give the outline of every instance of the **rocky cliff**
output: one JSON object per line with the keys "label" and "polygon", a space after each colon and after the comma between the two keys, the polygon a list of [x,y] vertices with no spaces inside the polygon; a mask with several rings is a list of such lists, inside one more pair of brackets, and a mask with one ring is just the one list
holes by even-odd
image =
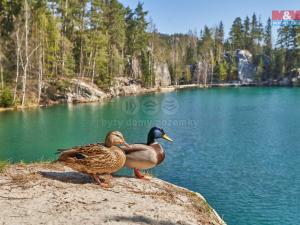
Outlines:
{"label": "rocky cliff", "polygon": [[171,76],[169,71],[168,64],[166,63],[155,63],[154,69],[155,79],[155,86],[158,87],[165,87],[171,85]]}
{"label": "rocky cliff", "polygon": [[8,166],[0,175],[0,224],[18,225],[23,224],[33,225],[38,224],[62,224],[69,225],[82,224],[139,225],[147,224],[156,225],[173,225],[177,224],[186,225],[225,225],[224,221],[217,214],[209,205],[201,195],[158,179],[154,178],[149,181],[145,181],[130,177],[114,177],[112,181],[113,188],[103,189],[93,183],[88,176],[73,171],[59,164],[44,164],[27,165],[21,164]]}
{"label": "rocky cliff", "polygon": [[236,52],[236,56],[238,60],[238,76],[239,80],[243,83],[250,83],[254,81],[255,80],[256,68],[252,63],[252,55],[249,51],[245,50],[237,50]]}
{"label": "rocky cliff", "polygon": [[45,105],[56,103],[69,102],[67,103],[86,102],[93,102],[118,96],[131,95],[139,94],[156,91],[158,88],[162,88],[167,87],[171,85],[171,78],[167,63],[156,63],[154,67],[155,83],[155,88],[144,88],[138,78],[118,77],[114,78],[113,85],[109,88],[104,90],[100,88],[96,85],[92,83],[87,79],[70,79],[72,80],[64,79],[58,80],[45,82],[42,98],[42,104]]}
{"label": "rocky cliff", "polygon": [[120,77],[114,79],[114,84],[111,88],[104,90],[100,88],[96,85],[92,83],[88,80],[82,79],[61,80],[49,83],[45,85],[45,89],[44,94],[42,100],[42,104],[46,105],[56,103],[61,103],[68,102],[66,103],[93,102],[100,101],[118,96],[132,95],[155,91],[155,89],[149,89],[145,88],[139,83],[137,79]]}
{"label": "rocky cliff", "polygon": [[206,80],[208,76],[208,73],[209,67],[208,63],[203,61],[199,61],[194,65],[192,67],[192,83],[197,84],[201,84],[209,82]]}

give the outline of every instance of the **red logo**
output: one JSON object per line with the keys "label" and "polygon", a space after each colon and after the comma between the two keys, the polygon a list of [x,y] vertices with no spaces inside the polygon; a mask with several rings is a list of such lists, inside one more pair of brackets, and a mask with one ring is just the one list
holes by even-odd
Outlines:
{"label": "red logo", "polygon": [[272,20],[300,20],[300,10],[273,10],[272,13]]}

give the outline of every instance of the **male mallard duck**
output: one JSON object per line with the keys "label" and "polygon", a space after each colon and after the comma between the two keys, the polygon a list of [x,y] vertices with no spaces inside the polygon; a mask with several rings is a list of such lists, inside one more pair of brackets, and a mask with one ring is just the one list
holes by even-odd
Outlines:
{"label": "male mallard duck", "polygon": [[115,145],[122,145],[129,146],[125,141],[123,135],[118,131],[112,131],[107,134],[104,145],[101,143],[92,144],[84,146],[73,147],[69,149],[59,150],[60,154],[59,159],[56,161],[62,162],[69,167],[77,171],[90,175],[97,183],[103,187],[107,187],[110,186],[106,183],[103,183],[104,179],[99,179],[98,175],[102,175],[114,173],[123,167],[126,161],[126,157],[122,149]]}
{"label": "male mallard duck", "polygon": [[142,179],[148,179],[138,169],[149,169],[154,167],[160,164],[164,160],[165,156],[164,150],[159,143],[155,141],[155,139],[162,138],[172,142],[173,140],[167,136],[163,129],[156,127],[150,129],[148,135],[147,144],[133,144],[129,146],[131,147],[125,146],[127,147],[120,147],[125,151],[126,157],[126,161],[125,166],[134,169],[135,177]]}

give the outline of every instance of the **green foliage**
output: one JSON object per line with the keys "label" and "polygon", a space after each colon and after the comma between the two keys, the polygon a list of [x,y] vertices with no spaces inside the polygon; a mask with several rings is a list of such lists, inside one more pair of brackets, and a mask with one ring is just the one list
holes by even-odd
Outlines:
{"label": "green foliage", "polygon": [[150,62],[150,52],[147,52],[143,51],[141,57],[141,69],[143,76],[143,82],[146,87],[151,87],[152,85],[151,73]]}
{"label": "green foliage", "polygon": [[226,61],[222,61],[224,62],[221,62],[219,69],[220,82],[221,81],[227,81],[227,73],[228,67]]}
{"label": "green foliage", "polygon": [[273,72],[274,74],[274,78],[276,79],[280,78],[284,76],[286,72],[285,57],[285,50],[283,49],[279,49],[274,52],[275,58],[274,56],[275,62],[275,64]]}
{"label": "green foliage", "polygon": [[[290,76],[295,69],[300,67],[300,28],[293,26],[279,26],[276,48],[273,48],[271,19],[268,20],[264,29],[261,20],[254,14],[250,17],[242,18],[238,17],[233,21],[228,38],[224,39],[224,27],[222,21],[215,27],[204,27],[199,34],[190,30],[187,34],[160,34],[152,21],[147,20],[148,13],[144,8],[143,4],[139,2],[134,9],[126,8],[117,0],[60,0],[44,0],[32,1],[28,0],[29,8],[28,52],[30,56],[27,71],[28,77],[27,90],[37,90],[38,78],[41,72],[44,80],[52,80],[78,78],[91,81],[106,90],[113,86],[114,76],[125,76],[134,77],[142,80],[144,86],[151,87],[154,83],[153,67],[155,63],[167,63],[171,74],[172,83],[189,83],[192,76],[190,66],[200,62],[207,66],[206,81],[225,82],[238,79],[237,64],[234,52],[238,49],[246,49],[250,51],[257,67],[257,80],[277,79],[286,76]],[[2,0],[0,4],[0,59],[4,77],[4,82],[10,85],[14,84],[17,72],[17,63],[19,77],[17,86],[17,93],[21,93],[23,68],[21,64],[25,62],[25,13],[23,0],[10,1]],[[1,105],[11,105],[11,91],[4,90],[2,94],[5,102]],[[59,90],[64,90],[68,84],[58,85]],[[21,46],[17,55],[18,44]]]}
{"label": "green foliage", "polygon": [[245,17],[247,18],[245,18],[243,26],[244,26],[244,33],[243,37],[244,41],[243,40],[244,44],[244,48],[248,50],[250,50],[252,46],[253,43],[252,42],[250,31],[250,20],[248,16]]}
{"label": "green foliage", "polygon": [[264,51],[266,55],[271,56],[272,50],[272,22],[270,18],[268,18],[267,24],[265,28],[264,37]]}
{"label": "green foliage", "polygon": [[224,27],[222,22],[222,20],[217,28],[216,27],[215,34],[215,41],[214,39],[215,47],[215,55],[214,57],[216,62],[219,63],[223,60],[224,44]]}
{"label": "green foliage", "polygon": [[[147,52],[148,42],[148,35],[146,31],[148,24],[146,20],[146,16],[148,12],[143,10],[143,4],[139,2],[134,12],[128,8],[126,10],[126,14],[125,18],[126,26],[125,34],[126,38],[125,45],[125,52],[127,60],[125,67],[125,72],[127,76],[133,76],[133,60],[138,59],[141,63],[141,71],[148,71],[150,70],[145,70],[143,61],[145,61],[144,56],[146,50]],[[142,74],[145,76],[144,79],[146,82],[149,79],[146,77],[151,75],[148,74]]]}
{"label": "green foliage", "polygon": [[184,78],[184,79],[187,83],[191,83],[190,82],[192,78],[190,65],[187,65],[185,69]]}
{"label": "green foliage", "polygon": [[188,46],[186,52],[187,50],[186,55],[186,64],[189,65],[194,64],[198,61],[197,60],[195,56],[196,50],[193,46]]}
{"label": "green foliage", "polygon": [[8,88],[7,87],[5,88],[1,91],[0,92],[0,107],[9,107],[13,105],[13,98],[12,91]]}
{"label": "green foliage", "polygon": [[56,88],[60,91],[66,91],[68,88],[69,87],[71,86],[71,82],[68,80],[63,80],[62,79],[58,80],[55,84]]}
{"label": "green foliage", "polygon": [[256,81],[261,81],[263,77],[264,69],[264,64],[263,59],[264,58],[260,57],[259,56],[258,61],[256,73],[256,78],[255,76]]}
{"label": "green foliage", "polygon": [[244,32],[241,18],[239,17],[237,17],[234,21],[229,34],[230,34],[230,38],[232,47],[234,49],[243,49],[244,47],[244,37],[243,32]]}

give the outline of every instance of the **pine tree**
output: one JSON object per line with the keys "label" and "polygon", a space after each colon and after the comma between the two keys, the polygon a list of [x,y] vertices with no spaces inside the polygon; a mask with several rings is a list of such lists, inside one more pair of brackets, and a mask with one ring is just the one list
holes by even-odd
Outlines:
{"label": "pine tree", "polygon": [[149,87],[151,87],[151,76],[150,59],[150,52],[142,51],[140,58],[141,58],[141,70],[143,75],[142,79],[144,86]]}
{"label": "pine tree", "polygon": [[229,38],[231,42],[232,47],[234,50],[237,49],[243,49],[244,47],[244,37],[243,39],[244,33],[244,29],[242,23],[242,21],[240,17],[237,17],[234,21],[229,34],[230,36]]}
{"label": "pine tree", "polygon": [[211,29],[210,29],[206,26],[205,25],[204,30],[201,39],[198,44],[199,54],[201,60],[211,67],[210,72],[210,80],[208,76],[209,71],[206,71],[204,74],[204,85],[206,85],[209,80],[212,81],[213,71],[214,64],[215,64],[213,55],[214,47],[214,41],[212,35]]}
{"label": "pine tree", "polygon": [[104,32],[107,36],[107,50],[108,62],[107,66],[108,76],[107,84],[111,86],[114,76],[123,74],[123,55],[125,39],[125,9],[122,4],[121,4],[116,0],[107,0],[103,5],[103,18]]}
{"label": "pine tree", "polygon": [[278,49],[275,53],[275,60],[274,75],[276,79],[278,79],[284,76],[285,76],[286,72],[285,54],[285,50],[283,49]]}
{"label": "pine tree", "polygon": [[272,48],[272,23],[270,18],[268,18],[266,28],[265,26],[264,37],[264,53],[270,57],[271,56]]}
{"label": "pine tree", "polygon": [[261,19],[257,20],[257,17],[255,13],[252,16],[251,24],[250,35],[251,43],[250,52],[254,55],[258,54],[260,50],[260,42],[262,39],[263,29],[262,24],[260,20]]}
{"label": "pine tree", "polygon": [[90,29],[89,28],[87,41],[86,54],[89,58],[87,67],[88,74],[91,78],[92,83],[96,82],[99,85],[107,83],[107,78],[108,74],[107,67],[108,64],[107,59],[107,45],[108,37],[105,33],[105,31],[103,28],[103,16],[100,12],[102,11],[103,5],[102,0],[91,0],[91,8],[89,14],[90,21],[88,25]]}
{"label": "pine tree", "polygon": [[[148,23],[146,20],[146,16],[148,12],[143,10],[143,4],[139,2],[134,12],[128,8],[126,10],[126,15],[125,19],[126,23],[126,52],[127,58],[126,71],[127,75],[132,76],[134,75],[133,66],[133,61],[137,59],[142,63],[146,60],[142,60],[143,56],[141,56],[147,54],[148,38],[147,29]],[[143,67],[143,65],[140,66]]]}
{"label": "pine tree", "polygon": [[148,12],[143,10],[143,4],[140,2],[139,2],[134,12],[134,13],[136,17],[136,28],[138,32],[137,33],[136,41],[135,45],[136,51],[140,52],[145,51],[147,47],[148,41],[147,29],[148,23],[146,20],[146,16],[148,13]]}
{"label": "pine tree", "polygon": [[244,43],[245,49],[250,50],[253,43],[252,43],[250,31],[250,20],[248,16],[245,17],[247,18],[245,18],[243,26],[244,26]]}
{"label": "pine tree", "polygon": [[217,63],[219,63],[221,62],[223,58],[224,42],[224,27],[222,21],[221,21],[215,31],[215,58]]}

